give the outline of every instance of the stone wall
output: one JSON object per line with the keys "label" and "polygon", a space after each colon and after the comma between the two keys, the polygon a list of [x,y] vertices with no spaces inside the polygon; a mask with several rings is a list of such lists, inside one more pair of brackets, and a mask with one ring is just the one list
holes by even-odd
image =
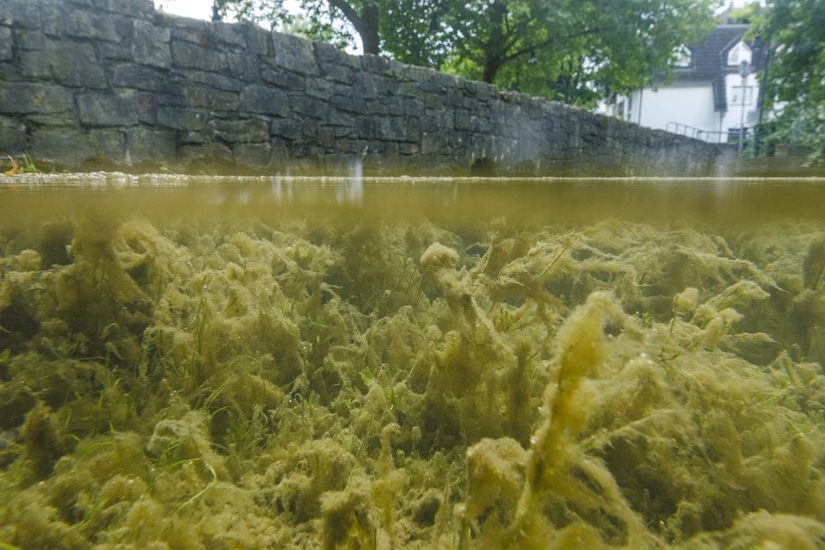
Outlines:
{"label": "stone wall", "polygon": [[621,171],[671,171],[705,173],[712,169],[721,148],[515,93],[370,55],[350,56],[328,45],[268,31],[248,24],[210,23],[157,13],[150,0],[0,0],[0,153],[29,154],[41,166],[76,168],[102,167],[138,170],[166,167],[173,170],[238,169],[278,170],[294,162],[326,167],[344,166],[353,159],[363,159],[367,167],[453,169],[495,165],[531,171],[556,171],[598,167]]}

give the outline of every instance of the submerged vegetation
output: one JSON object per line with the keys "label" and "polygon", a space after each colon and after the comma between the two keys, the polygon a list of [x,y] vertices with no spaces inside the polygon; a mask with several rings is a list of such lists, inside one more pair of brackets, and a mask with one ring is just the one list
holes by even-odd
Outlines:
{"label": "submerged vegetation", "polygon": [[531,226],[503,219],[473,224],[224,219],[153,222],[98,214],[0,228],[0,548],[514,548],[631,547],[746,548],[766,544],[813,549],[825,542],[825,230],[815,223],[763,225],[760,229],[665,227],[615,221],[579,226]]}

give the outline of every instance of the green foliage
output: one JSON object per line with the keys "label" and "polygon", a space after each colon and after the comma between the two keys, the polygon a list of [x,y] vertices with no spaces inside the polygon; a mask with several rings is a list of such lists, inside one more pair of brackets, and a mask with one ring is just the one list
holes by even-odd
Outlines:
{"label": "green foliage", "polygon": [[769,141],[773,143],[787,143],[804,145],[812,149],[811,160],[816,163],[825,163],[825,35],[822,31],[825,26],[825,0],[773,0],[755,31],[772,45],[772,54],[769,70],[769,84],[766,97],[766,107],[774,106],[782,110],[773,125]]}
{"label": "green foliage", "polygon": [[452,68],[463,75],[568,103],[591,105],[606,93],[627,91],[648,82],[656,71],[665,71],[677,46],[695,40],[710,23],[710,2],[703,0],[669,0],[665,2],[646,0],[600,0],[545,2],[537,0],[497,0],[491,3],[480,1],[467,3],[455,12],[450,23],[457,31],[454,43]]}
{"label": "green foliage", "polygon": [[541,0],[474,0],[467,2],[452,0],[301,0],[301,17],[291,16],[284,11],[282,0],[220,0],[224,10],[317,40],[331,41],[340,47],[353,43],[355,35],[359,35],[367,53],[386,52],[402,62],[444,69],[461,76],[484,81],[573,104],[592,105],[607,93],[628,91],[649,81],[655,72],[665,72],[676,47],[696,39],[711,23],[711,0],[561,0],[551,3]]}

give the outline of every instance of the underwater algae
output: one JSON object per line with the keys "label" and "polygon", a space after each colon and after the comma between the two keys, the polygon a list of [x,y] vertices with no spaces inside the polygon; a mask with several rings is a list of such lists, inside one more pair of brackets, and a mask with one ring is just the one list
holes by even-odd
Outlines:
{"label": "underwater algae", "polygon": [[88,215],[0,228],[0,548],[663,548],[822,548],[825,543],[825,280],[825,230],[815,222],[775,223],[745,229],[650,225],[614,220],[576,226],[530,226],[502,219],[462,227],[427,222],[367,223],[302,220],[173,220],[163,223],[139,217]]}

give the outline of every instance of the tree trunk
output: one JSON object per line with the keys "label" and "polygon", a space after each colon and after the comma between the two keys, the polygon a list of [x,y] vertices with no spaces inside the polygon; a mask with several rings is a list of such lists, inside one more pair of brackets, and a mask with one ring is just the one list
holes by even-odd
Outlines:
{"label": "tree trunk", "polygon": [[490,31],[484,49],[484,63],[482,81],[489,83],[494,83],[497,72],[501,66],[503,57],[500,51],[503,45],[505,30],[504,26],[507,13],[507,8],[505,4],[499,0],[495,0],[490,7]]}
{"label": "tree trunk", "polygon": [[377,5],[369,3],[364,6],[362,13],[358,13],[347,0],[327,0],[332,7],[339,9],[355,28],[361,38],[364,52],[370,54],[380,54],[380,40],[379,27],[380,13]]}
{"label": "tree trunk", "polygon": [[378,6],[371,4],[367,4],[364,8],[361,18],[362,26],[357,29],[361,37],[364,51],[365,54],[373,54],[378,55],[380,51],[379,20],[380,16]]}
{"label": "tree trunk", "polygon": [[488,57],[485,59],[483,71],[482,80],[484,82],[494,84],[497,72],[501,65],[497,59]]}

